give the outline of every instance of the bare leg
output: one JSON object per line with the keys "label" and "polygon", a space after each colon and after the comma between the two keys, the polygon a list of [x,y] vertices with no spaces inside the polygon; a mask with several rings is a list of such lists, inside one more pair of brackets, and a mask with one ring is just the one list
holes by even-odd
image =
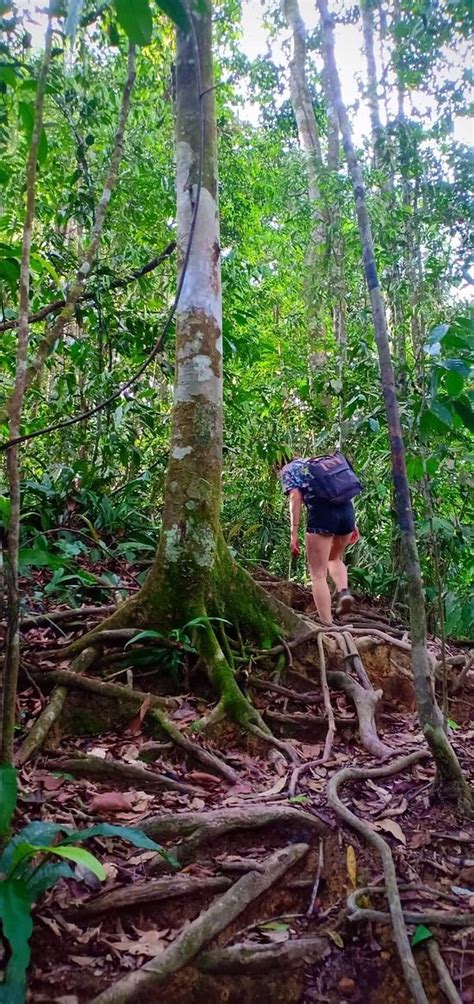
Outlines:
{"label": "bare leg", "polygon": [[327,580],[328,561],[334,535],[312,534],[306,534],[306,548],[312,584],[313,597],[317,612],[321,621],[327,624],[332,623],[331,598]]}
{"label": "bare leg", "polygon": [[329,573],[336,586],[338,592],[348,588],[348,575],[347,568],[342,560],[344,552],[350,541],[352,534],[348,534],[344,536],[333,536],[330,550],[328,564]]}

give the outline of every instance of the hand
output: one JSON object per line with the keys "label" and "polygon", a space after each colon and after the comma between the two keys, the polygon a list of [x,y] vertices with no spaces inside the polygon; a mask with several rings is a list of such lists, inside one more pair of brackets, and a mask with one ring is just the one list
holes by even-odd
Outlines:
{"label": "hand", "polygon": [[352,545],[356,543],[360,539],[360,535],[357,526],[356,526],[353,531],[348,545]]}
{"label": "hand", "polygon": [[290,548],[292,557],[296,557],[299,555],[300,551],[299,545],[297,540],[295,539],[291,539],[290,544]]}

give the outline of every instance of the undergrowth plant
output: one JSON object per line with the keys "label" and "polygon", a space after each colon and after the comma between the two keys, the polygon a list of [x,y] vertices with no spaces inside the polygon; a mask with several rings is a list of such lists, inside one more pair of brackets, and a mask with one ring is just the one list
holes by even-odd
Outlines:
{"label": "undergrowth plant", "polygon": [[[3,763],[0,767],[0,838],[2,849],[0,860],[0,929],[6,963],[4,969],[3,981],[0,985],[0,1004],[24,1004],[26,988],[26,975],[30,959],[30,939],[33,929],[32,909],[38,899],[60,879],[74,878],[77,882],[84,878],[84,870],[91,872],[102,882],[107,875],[102,864],[94,854],[76,844],[94,837],[119,837],[137,847],[155,851],[163,857],[171,867],[179,867],[176,859],[138,829],[102,823],[77,832],[65,825],[33,820],[13,836],[9,836],[13,816],[17,801],[17,771],[11,766]],[[82,866],[77,871],[74,866]]]}

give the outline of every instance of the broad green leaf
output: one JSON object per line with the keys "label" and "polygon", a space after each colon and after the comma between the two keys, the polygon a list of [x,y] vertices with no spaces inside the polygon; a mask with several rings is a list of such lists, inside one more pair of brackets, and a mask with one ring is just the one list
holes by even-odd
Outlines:
{"label": "broad green leaf", "polygon": [[449,408],[444,404],[435,399],[431,401],[429,407],[431,412],[443,423],[448,426],[452,425],[452,414]]}
{"label": "broad green leaf", "polygon": [[40,548],[20,548],[18,559],[21,566],[44,567],[48,567],[54,569],[61,567],[62,563],[61,558],[48,551]]}
{"label": "broad green leaf", "polygon": [[466,401],[457,399],[453,401],[453,407],[462,420],[464,425],[472,432],[474,432],[474,411],[470,405],[469,399],[466,398]]}
{"label": "broad green leaf", "polygon": [[50,847],[43,848],[43,852],[54,854],[72,861],[83,866],[96,875],[99,880],[105,881],[106,875],[105,869],[99,860],[90,852],[83,848],[61,844]]}
{"label": "broad green leaf", "polygon": [[45,861],[39,868],[32,871],[31,875],[25,878],[29,895],[33,903],[50,888],[61,878],[74,878],[74,873],[70,866],[65,861],[57,862]]}
{"label": "broad green leaf", "polygon": [[17,772],[11,764],[4,763],[0,765],[0,835],[6,834],[9,828],[12,816],[16,805],[17,795]]}
{"label": "broad green leaf", "polygon": [[443,381],[445,387],[448,393],[451,398],[457,398],[462,392],[464,388],[464,377],[459,372],[451,371],[447,371],[444,376]]}
{"label": "broad green leaf", "polygon": [[1,988],[5,995],[3,999],[7,1002],[15,998],[9,995],[9,991],[16,987],[15,991],[18,995],[18,987],[24,988],[26,971],[30,960],[30,950],[29,941],[33,927],[31,915],[31,900],[25,882],[9,878],[4,880],[0,884],[0,916],[3,936],[9,942],[12,954],[5,971],[4,981]]}
{"label": "broad green leaf", "polygon": [[421,924],[416,926],[416,928],[411,940],[412,948],[419,944],[433,937],[432,932],[425,925]]}
{"label": "broad green leaf", "polygon": [[0,871],[5,873],[9,872],[12,866],[13,857],[16,850],[20,845],[25,844],[38,847],[46,843],[50,843],[59,832],[64,831],[65,827],[58,824],[38,821],[35,821],[30,823],[11,839],[6,846],[0,859]]}
{"label": "broad green leaf", "polygon": [[118,21],[125,32],[130,41],[140,46],[146,46],[151,42],[153,25],[151,12],[148,0],[115,0],[115,7]]}
{"label": "broad green leaf", "polygon": [[165,636],[158,631],[152,630],[146,630],[139,632],[132,638],[127,641],[124,647],[124,649],[128,648],[131,645],[143,640],[164,640]]}
{"label": "broad green leaf", "polygon": [[454,731],[460,730],[461,726],[453,719],[448,717],[447,722],[448,726]]}
{"label": "broad green leaf", "polygon": [[432,329],[428,337],[427,342],[430,345],[437,342],[441,342],[449,330],[450,325],[446,324],[441,324]]}
{"label": "broad green leaf", "polygon": [[180,866],[177,860],[143,832],[139,829],[123,826],[105,823],[101,823],[89,828],[69,833],[63,843],[66,846],[69,842],[82,841],[95,836],[112,837],[118,837],[128,842],[137,847],[145,849],[153,850],[161,855],[174,867],[179,868]]}
{"label": "broad green leaf", "polygon": [[188,27],[188,19],[184,5],[178,0],[157,0],[157,5],[182,31],[187,31]]}

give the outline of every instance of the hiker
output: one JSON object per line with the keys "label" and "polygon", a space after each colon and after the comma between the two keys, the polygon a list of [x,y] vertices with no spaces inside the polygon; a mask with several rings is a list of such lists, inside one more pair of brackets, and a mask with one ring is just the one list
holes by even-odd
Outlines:
{"label": "hiker", "polygon": [[302,504],[307,506],[306,549],[311,578],[313,598],[320,621],[325,624],[332,624],[331,599],[327,578],[328,571],[337,589],[335,612],[337,616],[349,612],[353,607],[353,598],[348,586],[348,572],[343,560],[345,549],[359,539],[352,499],[361,491],[361,485],[348,461],[341,452],[330,455],[306,459],[297,458],[284,465],[279,473],[284,493],[289,496],[290,514],[290,546],[293,557],[299,554],[298,535]]}

